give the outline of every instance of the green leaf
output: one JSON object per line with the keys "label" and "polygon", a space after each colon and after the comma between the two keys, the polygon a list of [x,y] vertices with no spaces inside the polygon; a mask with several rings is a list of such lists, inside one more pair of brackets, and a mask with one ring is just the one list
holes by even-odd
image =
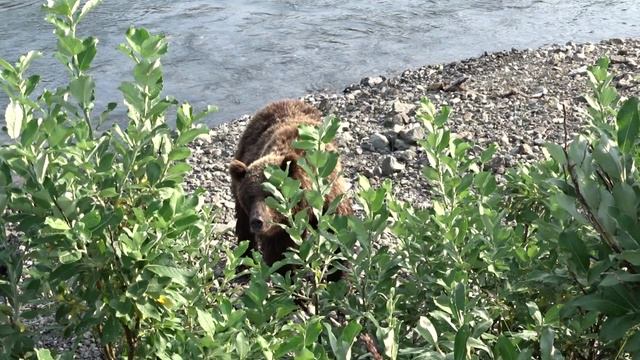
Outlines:
{"label": "green leaf", "polygon": [[42,57],[42,53],[38,51],[29,51],[28,53],[24,55],[19,58],[19,67],[22,72],[24,72],[29,67],[31,62],[36,59]]}
{"label": "green leaf", "polygon": [[545,143],[545,145],[544,145],[552,159],[556,161],[558,164],[563,165],[566,163],[566,157],[563,149],[561,146],[554,143]]}
{"label": "green leaf", "polygon": [[305,347],[297,353],[294,359],[295,360],[313,360],[316,358],[315,357],[314,353]]}
{"label": "green leaf", "polygon": [[201,218],[197,215],[192,214],[188,214],[179,217],[175,219],[174,225],[178,228],[183,228],[191,225],[197,222]]}
{"label": "green leaf", "polygon": [[455,305],[458,311],[462,313],[464,313],[466,309],[466,292],[465,287],[463,283],[459,283],[456,285],[455,292]]}
{"label": "green leaf", "polygon": [[503,335],[501,335],[496,344],[496,351],[500,356],[504,360],[518,360],[518,354],[516,348],[508,338]]}
{"label": "green leaf", "polygon": [[50,273],[50,279],[57,281],[65,281],[78,274],[82,270],[79,268],[83,265],[79,263],[66,263],[59,266],[54,270]]}
{"label": "green leaf", "polygon": [[454,342],[454,360],[465,360],[467,357],[467,342],[469,338],[469,330],[467,325],[464,325],[457,331]]}
{"label": "green leaf", "polygon": [[621,254],[622,259],[629,262],[630,263],[635,266],[640,266],[640,250],[626,250],[628,251],[623,251]]}
{"label": "green leaf", "polygon": [[322,331],[322,326],[321,321],[314,321],[308,324],[307,325],[305,331],[305,341],[304,345],[307,346],[312,346],[317,342],[318,338]]}
{"label": "green leaf", "polygon": [[590,263],[588,250],[586,246],[582,240],[578,238],[578,235],[574,232],[563,232],[560,236],[558,243],[559,243],[560,247],[567,251],[571,254],[571,260],[582,273],[583,274],[587,274],[589,267]]}
{"label": "green leaf", "polygon": [[105,343],[109,343],[117,341],[120,336],[122,336],[122,326],[118,320],[115,316],[111,315],[105,322],[102,334],[101,340]]}
{"label": "green leaf", "polygon": [[629,339],[626,344],[625,349],[626,351],[636,353],[640,352],[640,331],[636,331]]}
{"label": "green leaf", "polygon": [[542,331],[540,342],[540,352],[542,360],[556,360],[563,359],[562,355],[559,352],[554,346],[554,340],[555,334],[553,330],[549,327],[545,327]]}
{"label": "green leaf", "polygon": [[640,325],[640,316],[636,315],[625,315],[627,316],[615,317],[610,317],[606,319],[601,328],[600,333],[602,340],[607,341],[616,341],[624,337],[631,328]]}
{"label": "green leaf", "polygon": [[155,160],[150,162],[149,162],[146,167],[146,172],[147,178],[150,184],[156,184],[160,178],[162,174],[162,165],[159,160]]}
{"label": "green leaf", "polygon": [[58,49],[61,53],[70,57],[77,55],[84,50],[84,46],[81,40],[71,36],[64,36],[58,38]]}
{"label": "green leaf", "polygon": [[42,184],[44,181],[49,164],[49,158],[46,153],[41,153],[36,160],[35,167],[36,178],[38,182],[38,183]]}
{"label": "green leaf", "polygon": [[493,157],[497,150],[497,146],[495,144],[491,144],[487,149],[482,152],[480,156],[480,160],[482,163],[486,163],[490,161]]}
{"label": "green leaf", "polygon": [[0,67],[2,67],[11,73],[14,73],[15,71],[14,67],[8,62],[5,60],[1,58],[0,59]]}
{"label": "green leaf", "polygon": [[24,94],[28,96],[29,95],[34,91],[40,80],[40,76],[38,75],[31,75],[27,80],[27,84],[25,89]]}
{"label": "green leaf", "polygon": [[99,192],[99,196],[101,197],[108,198],[112,198],[118,196],[118,193],[115,188],[111,187],[104,189]]}
{"label": "green leaf", "polygon": [[118,88],[122,93],[126,103],[135,109],[139,112],[142,112],[142,109],[144,109],[144,101],[143,96],[139,88],[134,83],[128,82],[123,82]]}
{"label": "green leaf", "polygon": [[529,314],[535,321],[537,326],[541,326],[543,324],[543,320],[542,315],[536,303],[532,302],[527,302],[526,305],[528,309]]}
{"label": "green leaf", "polygon": [[78,20],[79,21],[87,14],[98,5],[103,1],[101,0],[88,0],[83,6],[79,15]]}
{"label": "green leaf", "polygon": [[22,106],[18,103],[11,99],[5,111],[5,119],[7,130],[8,136],[12,139],[17,139],[20,135],[24,119],[25,118]]}
{"label": "green leaf", "polygon": [[[98,42],[98,40],[92,37],[89,37],[83,41],[84,50],[77,55],[78,63],[78,67],[81,71],[85,71],[89,69],[93,60],[95,57],[97,51],[96,47]],[[94,0],[88,1],[90,2]]]}
{"label": "green leaf", "polygon": [[93,100],[94,93],[95,87],[95,83],[91,77],[83,75],[69,82],[69,88],[71,93],[78,101],[83,107],[87,107]]}
{"label": "green leaf", "polygon": [[185,131],[181,133],[176,141],[176,145],[185,145],[190,143],[197,137],[204,134],[208,134],[209,130],[203,127],[201,128],[193,128]]}
{"label": "green leaf", "polygon": [[236,349],[240,359],[245,359],[250,349],[250,346],[243,332],[239,332],[236,337]]}
{"label": "green leaf", "polygon": [[322,127],[324,131],[321,140],[324,144],[329,143],[335,138],[337,132],[340,127],[340,122],[338,118],[334,116],[325,119]]}
{"label": "green leaf", "polygon": [[49,349],[35,349],[36,355],[38,360],[54,360]]}
{"label": "green leaf", "polygon": [[640,116],[638,110],[639,100],[633,96],[625,102],[620,109],[617,116],[617,125],[618,129],[617,136],[617,141],[619,146],[623,153],[630,153],[635,148],[635,144],[640,127]]}
{"label": "green leaf", "polygon": [[[344,327],[338,338],[329,324],[325,323],[323,324],[327,333],[332,352],[335,358],[341,360],[347,360],[351,358],[351,349],[358,335],[362,331],[362,327],[356,320],[352,320],[348,325]],[[390,349],[387,346],[387,341],[385,341],[385,349],[387,353]],[[393,337],[394,333],[392,329],[387,335]],[[392,347],[391,343],[389,347]]]}
{"label": "green leaf", "polygon": [[70,229],[69,225],[62,219],[58,218],[47,217],[45,220],[45,225],[47,225],[51,228],[57,230],[61,230],[65,231]]}
{"label": "green leaf", "polygon": [[636,217],[638,203],[636,194],[633,188],[629,184],[625,183],[616,183],[612,190],[612,194],[615,200],[616,207],[621,210],[621,212],[632,218]]}
{"label": "green leaf", "polygon": [[146,269],[160,276],[167,277],[171,279],[174,282],[180,285],[186,286],[190,280],[194,276],[191,272],[173,267],[152,264],[146,266]]}
{"label": "green leaf", "polygon": [[329,177],[332,172],[333,172],[337,165],[338,160],[338,156],[336,153],[330,152],[332,153],[328,153],[327,161],[326,162],[319,170],[319,176],[323,178],[325,178]]}
{"label": "green leaf", "polygon": [[185,147],[174,148],[168,155],[169,160],[176,161],[183,160],[187,158],[191,155],[191,151],[189,148]]}
{"label": "green leaf", "polygon": [[96,169],[97,172],[102,172],[113,171],[112,166],[115,155],[112,153],[106,153],[101,157],[99,161],[98,166]]}
{"label": "green leaf", "polygon": [[438,348],[438,336],[437,332],[435,328],[429,319],[425,316],[421,316],[418,325],[417,330],[422,337],[430,343],[436,348]]}
{"label": "green leaf", "polygon": [[79,251],[75,249],[70,249],[72,250],[65,251],[61,251],[59,254],[59,261],[63,264],[69,264],[74,263],[81,259],[83,254]]}
{"label": "green leaf", "polygon": [[197,311],[197,318],[198,322],[203,329],[206,333],[209,336],[213,337],[215,334],[216,326],[213,318],[209,313],[204,311],[200,309],[196,309]]}
{"label": "green leaf", "polygon": [[640,274],[631,274],[624,271],[616,271],[616,272],[609,274],[603,279],[599,285],[603,287],[608,287],[613,286],[620,285],[624,283],[635,283],[640,282]]}

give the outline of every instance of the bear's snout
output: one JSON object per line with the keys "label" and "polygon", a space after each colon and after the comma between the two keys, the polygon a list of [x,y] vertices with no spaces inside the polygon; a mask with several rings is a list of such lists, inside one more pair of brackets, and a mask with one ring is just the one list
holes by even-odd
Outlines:
{"label": "bear's snout", "polygon": [[253,218],[250,220],[250,224],[251,232],[255,234],[262,232],[264,225],[264,221],[260,218]]}
{"label": "bear's snout", "polygon": [[257,201],[252,207],[249,218],[249,223],[250,231],[254,234],[261,234],[267,231],[267,222],[271,219],[270,212],[268,207],[264,201]]}

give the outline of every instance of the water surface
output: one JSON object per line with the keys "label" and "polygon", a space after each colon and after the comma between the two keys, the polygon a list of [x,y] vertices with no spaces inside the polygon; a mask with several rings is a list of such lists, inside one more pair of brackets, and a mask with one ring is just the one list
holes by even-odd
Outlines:
{"label": "water surface", "polygon": [[[299,96],[309,91],[324,89],[339,90],[365,76],[392,73],[406,68],[476,56],[485,51],[532,47],[552,43],[594,41],[614,37],[631,37],[640,35],[638,24],[640,13],[637,0],[441,0],[419,1],[396,0],[183,0],[105,0],[85,21],[81,29],[82,35],[93,34],[101,40],[94,66],[99,104],[121,99],[117,88],[121,81],[129,78],[130,64],[115,48],[123,40],[126,29],[132,24],[167,34],[171,44],[165,63],[167,93],[201,106],[215,103],[221,111],[209,119],[210,124],[219,123],[255,110],[269,101],[284,97]],[[65,80],[65,69],[51,57],[55,43],[50,25],[42,21],[41,0],[0,1],[0,57],[14,62],[18,55],[32,49],[44,51],[45,57],[37,62],[34,70],[43,75],[44,84],[51,89]],[[0,94],[0,110],[6,107],[6,97]]]}

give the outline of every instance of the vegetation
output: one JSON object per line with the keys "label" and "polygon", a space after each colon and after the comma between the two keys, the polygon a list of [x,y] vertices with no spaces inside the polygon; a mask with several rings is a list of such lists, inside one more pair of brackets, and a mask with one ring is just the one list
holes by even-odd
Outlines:
{"label": "vegetation", "polygon": [[[0,59],[0,82],[11,100],[4,114],[10,144],[0,147],[1,274],[0,279],[0,358],[72,359],[75,349],[58,355],[36,346],[38,335],[28,322],[39,316],[53,316],[60,331],[76,345],[90,331],[107,359],[130,358],[189,359],[201,358],[388,359],[569,359],[640,358],[640,175],[638,171],[640,120],[639,99],[620,99],[611,83],[608,60],[602,59],[588,70],[592,89],[586,110],[591,121],[583,134],[560,144],[547,144],[544,161],[510,170],[501,182],[486,167],[496,150],[495,146],[475,155],[471,144],[455,137],[447,127],[449,108],[438,110],[425,98],[418,116],[428,134],[420,144],[429,158],[423,172],[432,187],[431,207],[421,209],[395,199],[390,180],[377,189],[361,176],[354,197],[363,210],[358,216],[335,216],[332,206],[323,210],[323,196],[329,188],[327,177],[335,167],[337,155],[324,149],[339,129],[339,120],[330,117],[319,127],[302,127],[296,146],[307,151],[299,164],[308,174],[314,187],[306,192],[279,167],[268,170],[270,205],[288,217],[287,230],[300,247],[270,269],[255,252],[252,258],[240,258],[248,244],[223,244],[210,225],[216,211],[202,202],[201,193],[185,194],[182,177],[188,173],[189,143],[208,131],[196,122],[214,109],[195,113],[189,105],[163,96],[161,57],[168,51],[164,37],[131,27],[120,50],[133,61],[133,79],[120,85],[129,118],[100,134],[95,130],[117,105],[111,104],[98,116],[94,108],[95,86],[89,70],[96,51],[97,39],[80,37],[75,27],[99,1],[51,0],[44,7],[57,39],[56,58],[66,67],[70,80],[64,87],[37,92],[40,76],[27,76],[28,66],[39,54],[30,51],[14,65]],[[309,225],[309,212],[292,213],[291,209],[304,197],[318,221],[316,228]],[[330,283],[322,281],[334,266],[345,268],[346,280]],[[298,265],[295,275],[281,276],[274,270],[285,263]],[[176,110],[176,129],[171,131],[164,116],[171,107]],[[246,285],[236,279],[249,274]]]}

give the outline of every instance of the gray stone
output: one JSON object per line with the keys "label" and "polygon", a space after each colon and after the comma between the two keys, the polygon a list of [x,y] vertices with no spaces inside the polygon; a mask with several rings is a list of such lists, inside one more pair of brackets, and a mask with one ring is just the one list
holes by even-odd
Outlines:
{"label": "gray stone", "polygon": [[505,134],[503,134],[500,138],[500,140],[503,144],[508,146],[509,144],[510,146],[510,141],[508,136]]}
{"label": "gray stone", "polygon": [[379,76],[375,76],[377,77],[367,77],[362,79],[361,82],[362,85],[366,85],[370,87],[374,87],[379,85],[384,82],[384,78]]}
{"label": "gray stone", "polygon": [[395,100],[392,105],[392,108],[395,113],[402,114],[407,114],[415,109],[416,107],[414,104],[408,103],[403,102],[399,100]]}
{"label": "gray stone", "polygon": [[411,118],[405,113],[399,113],[401,114],[397,114],[394,116],[394,120],[399,124],[407,124],[411,122]]}
{"label": "gray stone", "polygon": [[373,150],[375,151],[384,153],[389,151],[389,141],[385,135],[379,133],[375,133],[370,137],[369,142]]}
{"label": "gray stone", "polygon": [[405,165],[399,162],[395,157],[388,155],[383,158],[380,167],[383,176],[387,176],[397,172],[403,171],[405,169]]}
{"label": "gray stone", "polygon": [[403,151],[411,148],[411,145],[401,139],[395,139],[393,143],[393,147],[394,151]]}
{"label": "gray stone", "polygon": [[527,155],[531,155],[533,154],[533,150],[531,146],[527,144],[522,144],[518,147],[517,152],[518,154]]}
{"label": "gray stone", "polygon": [[411,149],[407,149],[409,150],[401,151],[397,152],[396,155],[398,159],[404,161],[402,162],[408,163],[412,161],[416,158],[417,155],[415,151]]}
{"label": "gray stone", "polygon": [[424,131],[421,125],[417,124],[408,127],[402,130],[398,133],[398,137],[402,140],[414,146],[420,140],[424,139],[425,135]]}
{"label": "gray stone", "polygon": [[498,174],[503,174],[506,172],[507,162],[505,158],[500,156],[495,156],[487,165],[488,169],[492,171],[493,173]]}
{"label": "gray stone", "polygon": [[392,116],[388,116],[384,118],[383,125],[388,128],[392,128],[395,125],[401,125],[406,124],[410,122],[410,117],[406,114],[403,113],[399,114],[395,114]]}

